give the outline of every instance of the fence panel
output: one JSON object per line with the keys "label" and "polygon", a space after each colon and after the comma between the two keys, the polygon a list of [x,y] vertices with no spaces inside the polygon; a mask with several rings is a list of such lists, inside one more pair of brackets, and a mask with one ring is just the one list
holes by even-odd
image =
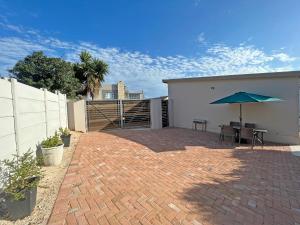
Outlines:
{"label": "fence panel", "polygon": [[[0,160],[11,157],[12,154],[21,153],[25,152],[30,148],[35,152],[36,147],[45,137],[53,135],[56,130],[61,126],[66,127],[67,116],[66,113],[66,99],[65,95],[59,94],[54,94],[45,90],[42,90],[20,83],[13,79],[11,82],[0,78],[0,122],[1,126],[0,133]],[[61,120],[59,116],[63,116]]]}
{"label": "fence panel", "polygon": [[87,112],[87,117],[88,129],[89,131],[93,131],[107,129],[120,128],[120,116],[119,105],[117,100],[108,101],[104,100],[106,101],[88,101],[86,102]]}
{"label": "fence panel", "polygon": [[16,82],[15,88],[16,94],[17,114],[18,126],[19,132],[18,130],[19,140],[19,153],[24,153],[30,148],[35,151],[36,144],[46,137],[45,133],[46,127],[45,113],[44,100],[44,91],[39,89],[34,88],[24,84]]}
{"label": "fence panel", "polygon": [[59,108],[60,112],[59,110],[60,115],[59,115],[61,127],[66,127],[68,126],[67,115],[67,108],[66,104],[67,102],[66,95],[59,93],[58,94],[59,104]]}
{"label": "fence panel", "polygon": [[11,153],[16,153],[15,151],[16,147],[15,140],[15,132],[14,123],[13,108],[12,95],[11,86],[10,82],[6,80],[0,79],[0,159],[9,158]]}
{"label": "fence panel", "polygon": [[54,133],[60,125],[60,119],[59,104],[58,97],[56,94],[49,92],[47,94],[47,120],[49,123],[48,127],[48,131],[50,135],[54,134]]}
{"label": "fence panel", "polygon": [[124,124],[124,128],[145,127],[150,127],[150,100],[122,100],[123,104],[123,110]]}

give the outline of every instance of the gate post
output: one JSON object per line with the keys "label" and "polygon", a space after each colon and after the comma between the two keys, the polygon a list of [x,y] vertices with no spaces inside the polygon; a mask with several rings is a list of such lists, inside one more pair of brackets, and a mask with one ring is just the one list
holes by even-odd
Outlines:
{"label": "gate post", "polygon": [[88,121],[87,109],[86,105],[85,100],[78,100],[80,101],[73,102],[69,102],[67,103],[68,119],[68,123],[69,123],[68,127],[72,130],[76,131],[87,132],[88,130],[88,126],[87,119]]}
{"label": "gate post", "polygon": [[151,99],[150,102],[150,113],[151,129],[161,129],[162,127],[162,111],[161,102],[162,102],[161,98],[157,98],[155,99]]}
{"label": "gate post", "polygon": [[120,117],[120,123],[122,129],[124,127],[123,112],[123,102],[120,98],[119,103]]}

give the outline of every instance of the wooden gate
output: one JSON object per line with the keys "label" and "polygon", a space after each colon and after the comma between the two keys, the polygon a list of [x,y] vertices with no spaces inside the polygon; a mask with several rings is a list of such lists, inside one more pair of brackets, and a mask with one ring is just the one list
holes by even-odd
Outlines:
{"label": "wooden gate", "polygon": [[87,121],[88,131],[93,131],[107,129],[120,128],[120,111],[118,101],[99,101],[95,100],[97,101],[87,101],[86,103],[87,117]]}
{"label": "wooden gate", "polygon": [[150,100],[122,100],[123,106],[123,114],[124,128],[145,127],[150,127]]}
{"label": "wooden gate", "polygon": [[94,101],[86,101],[87,121],[88,131],[93,131],[109,129],[122,128],[135,128],[150,127],[150,100],[98,100]]}

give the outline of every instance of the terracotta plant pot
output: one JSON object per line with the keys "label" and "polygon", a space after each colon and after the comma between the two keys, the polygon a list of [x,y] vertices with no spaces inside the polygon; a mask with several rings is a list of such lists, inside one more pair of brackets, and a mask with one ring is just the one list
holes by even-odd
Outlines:
{"label": "terracotta plant pot", "polygon": [[70,146],[71,134],[70,134],[66,136],[62,135],[61,138],[64,144],[64,147],[69,147]]}
{"label": "terracotta plant pot", "polygon": [[56,166],[60,164],[62,160],[63,156],[63,149],[64,145],[63,144],[58,146],[50,148],[45,148],[41,146],[42,153],[43,157],[44,165],[47,166]]}

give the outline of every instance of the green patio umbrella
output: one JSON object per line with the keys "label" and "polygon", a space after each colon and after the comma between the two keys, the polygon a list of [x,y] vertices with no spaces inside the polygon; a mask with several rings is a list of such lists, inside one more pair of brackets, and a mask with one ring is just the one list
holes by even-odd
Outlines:
{"label": "green patio umbrella", "polygon": [[210,103],[211,104],[240,104],[240,125],[242,128],[242,104],[245,103],[257,103],[268,102],[281,101],[281,99],[274,97],[267,96],[250,93],[244,92],[238,92],[231,95],[220,99]]}

